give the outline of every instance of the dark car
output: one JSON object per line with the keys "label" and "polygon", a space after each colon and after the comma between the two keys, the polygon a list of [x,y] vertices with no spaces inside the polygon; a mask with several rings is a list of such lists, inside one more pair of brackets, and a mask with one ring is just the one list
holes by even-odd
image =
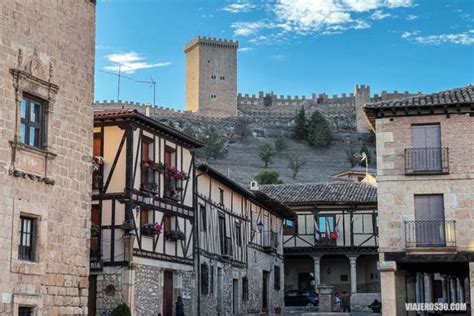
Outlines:
{"label": "dark car", "polygon": [[315,291],[311,290],[293,290],[285,292],[284,300],[285,302],[285,306],[306,306],[310,305],[315,306],[319,305],[319,296]]}

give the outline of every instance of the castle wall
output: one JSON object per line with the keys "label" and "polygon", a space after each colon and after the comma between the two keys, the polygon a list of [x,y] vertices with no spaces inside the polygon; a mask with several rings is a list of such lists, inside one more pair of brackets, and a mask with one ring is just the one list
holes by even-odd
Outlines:
{"label": "castle wall", "polygon": [[[95,40],[95,1],[87,0],[64,1],[48,0],[37,1],[25,0],[1,1],[0,36],[0,247],[0,315],[18,315],[20,307],[31,308],[34,315],[87,315],[88,300],[89,248],[90,226],[91,156],[93,120],[91,103],[93,99]],[[20,127],[20,117],[27,115],[20,111],[22,102],[28,97],[41,104],[44,115],[34,112],[43,118],[41,144],[27,144]],[[29,246],[23,241],[23,246],[32,249],[27,258],[21,254],[20,225],[23,217],[32,221],[32,233]]]}

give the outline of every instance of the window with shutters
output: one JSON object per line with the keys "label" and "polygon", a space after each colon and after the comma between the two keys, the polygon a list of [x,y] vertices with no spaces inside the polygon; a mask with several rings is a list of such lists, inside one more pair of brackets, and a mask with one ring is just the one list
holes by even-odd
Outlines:
{"label": "window with shutters", "polygon": [[407,174],[414,173],[448,173],[448,148],[441,147],[441,131],[440,124],[425,124],[421,125],[417,124],[412,124],[411,129],[412,147],[405,150],[405,166]]}
{"label": "window with shutters", "polygon": [[242,299],[243,301],[247,301],[249,297],[248,286],[248,279],[246,276],[242,278]]}
{"label": "window with shutters", "polygon": [[154,164],[154,144],[153,139],[147,137],[143,137],[142,144],[142,162],[141,175],[142,189],[148,191],[156,193],[158,192],[158,186],[155,179],[155,168],[150,167]]}
{"label": "window with shutters", "polygon": [[21,122],[20,127],[20,141],[24,144],[41,149],[43,146],[46,128],[46,101],[24,95],[20,105]]}
{"label": "window with shutters", "polygon": [[199,207],[201,219],[201,221],[200,225],[201,231],[206,232],[207,230],[207,218],[206,209],[205,205],[201,204],[200,203]]}
{"label": "window with shutters", "polygon": [[278,291],[281,289],[281,274],[280,267],[278,266],[274,266],[274,288],[277,292]]}
{"label": "window with shutters", "polygon": [[206,263],[202,263],[204,264],[201,264],[201,294],[206,295],[208,295],[209,291],[209,269],[207,264]]}
{"label": "window with shutters", "polygon": [[31,217],[21,216],[20,219],[20,227],[19,234],[20,239],[18,255],[19,255],[19,259],[29,261],[34,261],[35,257],[36,232],[36,219]]}

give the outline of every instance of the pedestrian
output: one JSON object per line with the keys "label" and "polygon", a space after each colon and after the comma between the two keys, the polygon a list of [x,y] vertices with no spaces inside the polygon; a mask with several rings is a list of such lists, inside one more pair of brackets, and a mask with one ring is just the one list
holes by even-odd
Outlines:
{"label": "pedestrian", "polygon": [[181,296],[178,296],[176,304],[176,316],[184,316],[184,307],[183,303],[182,298]]}
{"label": "pedestrian", "polygon": [[336,292],[335,295],[335,302],[334,311],[336,312],[340,312],[341,310],[341,297],[339,292]]}
{"label": "pedestrian", "polygon": [[342,312],[351,312],[350,299],[350,293],[346,293],[344,290],[341,298],[341,302]]}

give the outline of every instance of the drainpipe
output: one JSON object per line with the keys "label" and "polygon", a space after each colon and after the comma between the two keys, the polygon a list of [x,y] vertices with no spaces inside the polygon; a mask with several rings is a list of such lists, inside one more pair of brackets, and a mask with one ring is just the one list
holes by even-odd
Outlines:
{"label": "drainpipe", "polygon": [[196,265],[197,287],[197,309],[198,315],[201,315],[201,305],[200,299],[201,295],[200,290],[200,271],[199,273],[200,265],[200,252],[199,219],[198,196],[198,177],[204,175],[205,172],[196,175],[196,168],[197,164],[195,156],[195,152],[193,150],[193,159],[194,163],[193,174],[194,183],[193,188],[193,202],[195,211],[194,216],[194,249],[195,249],[194,253],[196,257],[196,261],[197,267]]}

